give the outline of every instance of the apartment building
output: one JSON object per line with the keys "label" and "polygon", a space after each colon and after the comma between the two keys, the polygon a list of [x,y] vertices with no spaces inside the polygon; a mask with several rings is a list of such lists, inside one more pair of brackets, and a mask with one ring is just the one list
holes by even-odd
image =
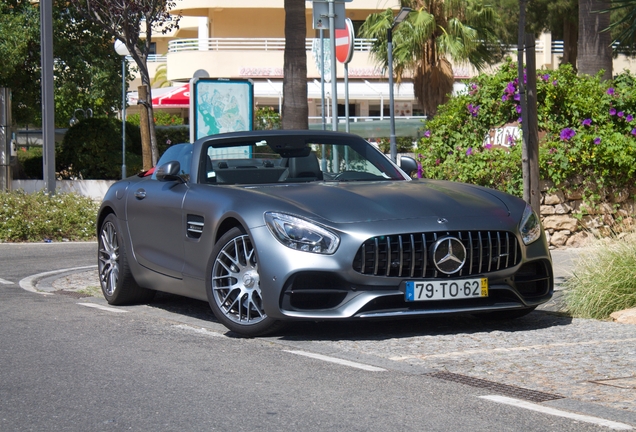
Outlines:
{"label": "apartment building", "polygon": [[[255,102],[260,106],[272,106],[278,111],[282,104],[283,61],[285,42],[284,35],[285,13],[283,0],[179,0],[173,13],[182,15],[178,30],[166,35],[153,35],[156,53],[149,65],[151,74],[162,64],[167,64],[167,77],[174,87],[186,83],[194,76],[236,79],[249,79],[253,81]],[[370,57],[371,40],[356,38],[352,58],[348,65],[349,114],[353,121],[388,119],[389,107],[388,74]],[[321,31],[314,29],[313,2],[306,1],[306,30],[308,101],[311,121],[319,122],[324,108],[326,117],[331,116],[331,86],[329,30],[323,30],[323,42],[326,47],[325,80],[321,83],[320,52]],[[346,17],[351,20],[356,32],[370,14],[385,11],[388,7],[397,11],[401,8],[398,0],[355,0],[342,3]],[[419,118],[422,114],[415,100],[412,83],[408,82],[393,86],[397,117]],[[345,66],[336,61],[338,110],[341,117],[345,115]],[[166,94],[164,89],[153,89],[153,97]],[[171,105],[172,110],[178,111],[178,106]],[[325,96],[323,109],[323,86]],[[138,81],[130,87],[136,88]]]}
{"label": "apartment building", "polygon": [[[149,61],[151,76],[160,65],[167,65],[167,80],[177,87],[186,83],[194,76],[252,80],[254,84],[254,100],[260,106],[272,106],[278,111],[282,105],[283,60],[285,43],[284,35],[285,13],[283,0],[179,0],[173,12],[182,16],[178,30],[166,35],[160,34],[152,35],[156,53]],[[383,120],[389,116],[389,97],[388,74],[370,56],[371,41],[356,37],[353,56],[348,66],[348,96],[351,121]],[[321,31],[314,29],[313,15],[314,2],[306,1],[306,32],[308,99],[310,122],[319,123],[323,114],[331,117],[331,85],[328,81],[321,85],[321,70],[319,66]],[[369,15],[391,8],[397,13],[400,8],[400,0],[353,0],[343,2],[345,16],[351,20],[356,32]],[[394,88],[396,120],[420,119],[423,113],[414,96],[412,83],[407,80]],[[562,46],[559,41],[552,41],[550,34],[544,34],[536,42],[537,67],[553,68],[558,67]],[[336,62],[337,78],[338,117],[345,117],[345,69],[343,64]],[[461,87],[461,81],[475,75],[476,71],[470,65],[453,65],[457,86]],[[615,59],[615,70],[634,69],[631,59]],[[187,106],[170,105],[166,108],[187,117]],[[326,52],[325,80],[330,80],[330,53]],[[165,89],[153,89],[153,96],[160,97],[167,94]],[[323,31],[324,45],[329,46],[329,30]],[[139,83],[138,78],[130,87],[134,90]],[[388,136],[383,132],[377,131],[376,136]]]}

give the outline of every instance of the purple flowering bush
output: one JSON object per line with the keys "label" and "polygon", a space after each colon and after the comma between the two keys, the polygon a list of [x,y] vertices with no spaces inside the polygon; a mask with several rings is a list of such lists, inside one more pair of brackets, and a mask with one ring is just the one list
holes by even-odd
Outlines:
{"label": "purple flowering bush", "polygon": [[[600,77],[577,76],[570,66],[565,65],[556,70],[536,70],[540,174],[542,179],[551,180],[557,185],[577,174],[595,180],[599,185],[607,187],[633,185],[636,174],[636,77],[625,71],[611,81],[601,82]],[[513,124],[521,126],[522,121],[516,63],[509,59],[494,74],[477,76],[468,82],[468,91],[453,97],[444,105],[439,107],[437,115],[426,123],[427,133],[420,139],[418,147],[419,159],[425,177],[449,179],[491,187],[522,196],[521,141],[509,136],[503,146],[486,144],[484,139],[491,129]]]}

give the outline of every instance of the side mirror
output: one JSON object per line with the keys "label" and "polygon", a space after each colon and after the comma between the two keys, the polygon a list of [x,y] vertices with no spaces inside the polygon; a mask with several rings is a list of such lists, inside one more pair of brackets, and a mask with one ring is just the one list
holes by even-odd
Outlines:
{"label": "side mirror", "polygon": [[418,163],[412,157],[406,156],[401,156],[400,159],[399,164],[401,169],[410,176],[412,175],[413,171],[417,171],[418,169]]}
{"label": "side mirror", "polygon": [[180,163],[177,161],[170,161],[157,167],[155,172],[157,180],[162,181],[178,181],[182,183],[186,182],[180,174]]}

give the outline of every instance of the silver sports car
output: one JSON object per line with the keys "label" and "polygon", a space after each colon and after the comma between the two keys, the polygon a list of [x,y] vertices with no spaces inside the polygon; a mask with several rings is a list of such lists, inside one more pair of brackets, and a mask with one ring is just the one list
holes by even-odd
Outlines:
{"label": "silver sports car", "polygon": [[102,290],[109,304],[148,302],[157,290],[208,301],[216,317],[230,330],[249,337],[269,333],[289,320],[333,320],[412,317],[430,314],[465,313],[512,319],[526,314],[553,296],[553,274],[550,254],[538,216],[523,200],[497,191],[464,183],[410,178],[417,165],[412,158],[402,157],[400,168],[361,137],[344,133],[305,131],[252,131],[211,136],[189,144],[174,145],[165,152],[152,175],[130,177],[114,184],[106,194],[98,215],[98,262]]}

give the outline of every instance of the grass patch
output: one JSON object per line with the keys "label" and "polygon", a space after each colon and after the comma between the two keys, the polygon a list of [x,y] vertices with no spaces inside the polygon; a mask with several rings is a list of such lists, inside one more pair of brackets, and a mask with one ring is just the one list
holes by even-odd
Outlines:
{"label": "grass patch", "polygon": [[611,313],[636,306],[636,233],[632,233],[621,238],[599,239],[580,254],[575,264],[572,277],[565,282],[565,299],[568,310],[572,316],[584,318],[607,319]]}
{"label": "grass patch", "polygon": [[57,193],[51,196],[44,192],[32,193],[26,193],[22,191],[15,191],[6,193],[0,193],[0,242],[39,242],[48,240],[53,241],[87,241],[96,239],[96,220],[99,204],[89,198],[73,193]]}
{"label": "grass patch", "polygon": [[83,294],[94,297],[100,297],[102,296],[102,292],[101,287],[97,286],[86,286],[88,287],[78,290],[77,291],[77,292]]}

